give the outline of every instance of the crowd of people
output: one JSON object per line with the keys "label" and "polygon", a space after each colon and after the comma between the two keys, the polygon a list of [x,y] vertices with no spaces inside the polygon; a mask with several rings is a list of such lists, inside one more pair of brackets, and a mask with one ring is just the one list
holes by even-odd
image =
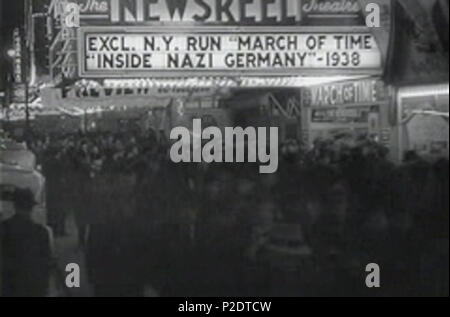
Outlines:
{"label": "crowd of people", "polygon": [[[50,224],[57,236],[65,235],[67,218],[73,214],[78,230],[79,246],[84,250],[90,280],[97,296],[143,296],[149,285],[164,296],[227,296],[398,295],[448,295],[448,159],[431,164],[410,153],[401,167],[388,162],[386,149],[375,142],[364,139],[350,145],[337,141],[316,141],[313,151],[303,152],[296,141],[285,142],[282,146],[279,172],[262,176],[252,164],[174,164],[169,160],[167,142],[157,133],[127,133],[118,135],[107,133],[80,134],[36,137],[30,146],[37,155],[47,180],[47,202]],[[365,283],[366,267],[370,263],[377,263],[382,271],[382,289],[368,289]]]}

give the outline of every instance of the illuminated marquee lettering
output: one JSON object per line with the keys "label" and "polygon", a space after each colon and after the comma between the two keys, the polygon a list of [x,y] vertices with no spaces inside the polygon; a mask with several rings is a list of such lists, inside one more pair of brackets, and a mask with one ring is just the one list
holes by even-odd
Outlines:
{"label": "illuminated marquee lettering", "polygon": [[327,107],[339,105],[350,105],[375,103],[383,98],[382,93],[379,86],[379,82],[375,80],[367,80],[365,81],[360,81],[348,83],[328,85],[312,87],[305,91],[305,94],[303,98],[304,104],[313,107]]}
{"label": "illuminated marquee lettering", "polygon": [[168,54],[168,60],[167,64],[168,68],[179,69],[207,69],[213,67],[213,54],[197,53],[195,54]]}
{"label": "illuminated marquee lettering", "polygon": [[93,37],[89,38],[88,45],[88,50],[93,51],[101,52],[106,51],[106,52],[113,51],[130,51],[130,49],[125,43],[125,38],[116,36],[101,36],[99,37]]}
{"label": "illuminated marquee lettering", "polygon": [[151,61],[152,55],[150,52],[145,54],[103,54],[98,56],[97,61],[97,65],[99,68],[108,69],[151,69],[152,65]]}
{"label": "illuminated marquee lettering", "polygon": [[330,13],[357,13],[360,9],[358,2],[354,2],[346,0],[339,0],[335,1],[331,0],[323,1],[319,2],[318,0],[310,0],[309,3],[303,4],[302,10],[307,13],[312,12],[319,13],[317,12]]}
{"label": "illuminated marquee lettering", "polygon": [[107,13],[109,9],[108,1],[102,0],[85,0],[84,3],[80,3],[80,12],[90,12],[103,13]]}
{"label": "illuminated marquee lettering", "polygon": [[[277,0],[267,1],[245,0],[111,0],[110,16],[111,22],[116,23],[120,22],[131,23],[136,22],[189,21],[201,23],[209,22],[255,24],[266,22],[276,23],[281,21],[293,23],[301,21],[302,17],[301,10],[301,1],[295,0]],[[275,11],[274,8],[280,8]]]}
{"label": "illuminated marquee lettering", "polygon": [[299,50],[299,42],[297,36],[288,36],[280,35],[278,36],[267,36],[263,38],[259,37],[243,36],[238,37],[238,49],[241,50],[250,50],[248,51],[259,50],[275,51],[284,50]]}
{"label": "illuminated marquee lettering", "polygon": [[230,72],[275,70],[289,72],[295,72],[300,69],[380,69],[382,62],[378,47],[373,34],[284,34],[272,33],[257,34],[253,33],[229,34],[198,34],[192,35],[180,34],[166,35],[144,31],[103,34],[92,30],[85,32],[81,54],[85,56],[82,64],[84,75],[131,76],[148,71],[184,71],[195,70]]}
{"label": "illuminated marquee lettering", "polygon": [[333,25],[360,26],[366,26],[365,16],[372,20],[373,10],[370,5],[363,8],[358,0],[66,0],[62,1],[52,0],[49,11],[57,18],[65,14],[65,6],[71,3],[78,5],[83,25],[99,25],[105,23],[132,25],[162,24],[162,23],[200,25],[205,24],[247,26],[284,26],[315,25],[324,21],[334,20]]}
{"label": "illuminated marquee lettering", "polygon": [[255,69],[266,68],[287,68],[292,67],[296,68],[305,66],[305,59],[308,53],[268,53],[270,52],[262,53],[252,53],[238,53],[234,54],[230,53],[226,55],[225,59],[225,63],[228,68],[233,69],[235,68],[240,69],[251,68]]}
{"label": "illuminated marquee lettering", "polygon": [[219,36],[188,36],[187,39],[187,50],[190,51],[221,51],[222,49],[222,38]]}

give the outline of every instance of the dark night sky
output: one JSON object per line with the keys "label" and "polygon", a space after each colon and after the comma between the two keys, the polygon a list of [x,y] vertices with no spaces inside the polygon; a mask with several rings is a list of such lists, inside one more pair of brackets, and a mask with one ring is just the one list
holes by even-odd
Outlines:
{"label": "dark night sky", "polygon": [[5,40],[9,38],[13,28],[22,24],[23,24],[23,15],[24,9],[23,4],[24,0],[16,0],[12,1],[8,0],[0,0],[2,2],[0,12],[1,10],[1,32],[3,40]]}
{"label": "dark night sky", "polygon": [[23,0],[13,0],[15,1],[7,0],[0,0],[1,3],[2,1],[2,13],[1,17],[2,25],[2,29],[5,28],[11,28],[18,25],[21,21],[23,10]]}

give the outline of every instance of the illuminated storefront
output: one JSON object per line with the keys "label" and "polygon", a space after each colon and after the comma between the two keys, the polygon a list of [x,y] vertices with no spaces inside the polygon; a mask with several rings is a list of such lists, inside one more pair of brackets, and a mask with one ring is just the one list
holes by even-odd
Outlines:
{"label": "illuminated storefront", "polygon": [[389,82],[394,87],[396,99],[392,104],[390,119],[393,127],[393,144],[391,148],[394,158],[398,162],[403,162],[408,153],[412,152],[423,159],[434,160],[449,156],[449,73],[448,30],[449,25],[448,16],[448,1],[430,0],[411,5],[409,1],[400,1],[401,5],[397,6],[395,20],[400,25],[405,26],[396,32],[393,48],[394,54]]}
{"label": "illuminated storefront", "polygon": [[412,151],[424,159],[433,160],[449,156],[449,83],[438,85],[412,86],[400,88],[397,95],[397,123],[398,150],[397,154],[400,160],[404,159],[406,153]]}

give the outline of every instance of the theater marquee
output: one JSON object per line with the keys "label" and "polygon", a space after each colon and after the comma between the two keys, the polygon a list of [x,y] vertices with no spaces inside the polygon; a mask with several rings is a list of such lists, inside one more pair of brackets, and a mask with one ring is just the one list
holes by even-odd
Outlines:
{"label": "theater marquee", "polygon": [[312,72],[330,69],[338,69],[343,71],[366,70],[379,70],[382,65],[380,52],[372,35],[366,33],[344,34],[260,34],[250,33],[228,34],[177,34],[173,35],[153,33],[144,30],[125,33],[107,33],[91,29],[81,32],[83,61],[81,76],[120,77],[133,77],[146,75],[155,72],[161,73],[168,72],[210,73],[215,72],[222,74],[257,73],[295,73],[301,70]]}
{"label": "theater marquee", "polygon": [[364,25],[364,12],[358,0],[249,0],[243,1],[223,0],[179,0],[81,1],[83,22],[78,34],[79,76],[87,78],[122,78],[186,76],[271,75],[275,76],[292,75],[312,76],[316,75],[349,74],[380,75],[383,70],[385,53],[373,32]]}
{"label": "theater marquee", "polygon": [[364,25],[364,15],[359,0],[68,0],[80,5],[82,25],[103,25],[107,24],[124,25],[190,25],[255,26],[287,26],[314,25],[317,19],[329,25]]}

